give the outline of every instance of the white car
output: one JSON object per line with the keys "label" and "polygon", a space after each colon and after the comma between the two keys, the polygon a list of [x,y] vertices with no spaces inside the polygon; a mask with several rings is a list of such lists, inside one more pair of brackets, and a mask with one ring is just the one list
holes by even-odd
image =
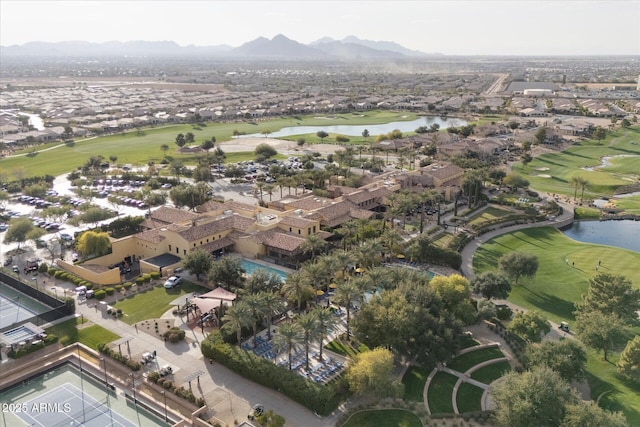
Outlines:
{"label": "white car", "polygon": [[175,276],[171,276],[166,280],[164,284],[164,288],[169,289],[170,289],[176,286],[181,283],[182,280],[181,277]]}

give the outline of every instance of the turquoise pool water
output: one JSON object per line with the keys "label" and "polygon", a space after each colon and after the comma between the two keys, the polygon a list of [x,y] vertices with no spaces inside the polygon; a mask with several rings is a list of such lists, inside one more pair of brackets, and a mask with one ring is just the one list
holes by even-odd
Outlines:
{"label": "turquoise pool water", "polygon": [[246,273],[250,276],[255,270],[260,269],[266,270],[267,272],[276,274],[280,277],[283,282],[287,279],[287,274],[285,271],[270,267],[259,264],[246,259],[241,259],[241,266],[245,269]]}

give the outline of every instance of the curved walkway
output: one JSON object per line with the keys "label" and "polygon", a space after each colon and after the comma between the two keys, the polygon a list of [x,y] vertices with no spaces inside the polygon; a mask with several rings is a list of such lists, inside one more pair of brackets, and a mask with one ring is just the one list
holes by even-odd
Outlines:
{"label": "curved walkway", "polygon": [[[489,385],[471,378],[470,375],[477,370],[489,365],[504,361],[510,362],[510,357],[503,357],[486,360],[475,365],[463,373],[439,364],[432,370],[425,383],[423,394],[424,403],[428,414],[432,414],[428,401],[428,390],[433,377],[439,372],[444,372],[459,377],[452,391],[452,406],[455,414],[459,414],[457,403],[457,393],[461,384],[465,382],[485,390],[481,403],[482,410],[485,410],[486,401],[485,396]],[[493,347],[501,347],[500,343],[488,343],[466,348],[461,351],[458,356],[471,352]]]}
{"label": "curved walkway", "polygon": [[559,228],[567,225],[573,222],[574,213],[573,215],[574,205],[562,202],[557,202],[563,209],[563,213],[554,219],[540,222],[512,225],[508,227],[493,230],[482,235],[470,242],[465,246],[461,253],[462,261],[461,270],[464,276],[471,280],[474,276],[472,263],[475,252],[481,244],[497,236],[519,230],[529,228],[549,226]]}

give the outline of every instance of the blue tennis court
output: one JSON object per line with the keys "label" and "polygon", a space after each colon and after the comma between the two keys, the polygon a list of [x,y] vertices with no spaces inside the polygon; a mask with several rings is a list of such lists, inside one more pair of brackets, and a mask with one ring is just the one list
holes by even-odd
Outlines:
{"label": "blue tennis court", "polygon": [[23,382],[4,390],[0,390],[0,402],[11,403],[13,410],[3,413],[0,419],[0,426],[72,427],[103,427],[107,426],[124,427],[158,427],[167,425],[161,415],[162,410],[158,408],[156,415],[139,404],[135,406],[130,398],[126,398],[124,393],[132,390],[107,390],[102,382],[87,372],[81,373],[75,365],[67,363],[36,375]]}
{"label": "blue tennis court", "polygon": [[136,425],[112,410],[107,399],[103,401],[98,401],[71,384],[64,384],[33,399],[27,400],[22,407],[28,410],[24,412],[17,412],[16,415],[30,426],[41,427],[75,426],[96,427],[112,426],[119,427],[135,427]]}
{"label": "blue tennis court", "polygon": [[50,310],[51,308],[40,302],[0,282],[0,325],[2,327],[26,320]]}

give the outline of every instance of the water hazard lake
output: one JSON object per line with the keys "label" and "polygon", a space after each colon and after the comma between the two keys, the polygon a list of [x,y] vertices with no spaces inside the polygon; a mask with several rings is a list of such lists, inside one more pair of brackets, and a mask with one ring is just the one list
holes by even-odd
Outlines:
{"label": "water hazard lake", "polygon": [[636,252],[640,252],[640,221],[626,220],[618,221],[574,221],[570,227],[562,232],[567,236],[577,241],[600,244],[618,247],[631,250]]}
{"label": "water hazard lake", "polygon": [[[442,130],[451,127],[465,126],[467,123],[464,119],[433,117],[428,117],[421,117],[415,120],[409,121],[400,121],[381,124],[357,125],[340,125],[318,126],[300,126],[286,127],[276,131],[272,132],[267,136],[276,138],[297,135],[314,134],[321,130],[332,134],[339,134],[347,136],[362,136],[363,132],[366,128],[371,136],[389,133],[396,129],[402,132],[413,132],[418,128],[422,126],[430,127],[434,124],[438,124]],[[240,137],[261,137],[265,135],[261,133],[254,134],[246,135]]]}

